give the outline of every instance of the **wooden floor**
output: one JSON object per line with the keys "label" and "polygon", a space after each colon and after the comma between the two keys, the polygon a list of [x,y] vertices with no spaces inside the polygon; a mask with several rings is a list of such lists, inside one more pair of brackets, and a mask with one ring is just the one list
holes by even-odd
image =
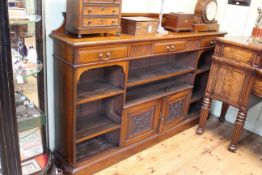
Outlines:
{"label": "wooden floor", "polygon": [[208,122],[207,131],[201,137],[195,134],[196,126],[179,134],[167,140],[133,156],[94,175],[262,175],[262,137],[256,135],[246,131],[243,133],[243,137],[238,150],[235,154],[227,151],[227,147],[229,143],[232,129],[232,124],[226,123],[219,123],[217,119],[211,118]]}

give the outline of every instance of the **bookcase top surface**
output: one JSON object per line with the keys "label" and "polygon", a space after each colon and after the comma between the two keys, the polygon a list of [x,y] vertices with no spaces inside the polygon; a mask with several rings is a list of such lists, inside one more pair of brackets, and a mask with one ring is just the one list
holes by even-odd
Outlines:
{"label": "bookcase top surface", "polygon": [[160,40],[176,39],[191,38],[203,37],[216,36],[220,37],[224,36],[227,32],[181,32],[177,33],[171,32],[169,30],[168,34],[164,35],[158,34],[134,35],[121,34],[120,36],[109,35],[105,36],[101,35],[91,35],[87,36],[85,35],[84,34],[82,38],[77,38],[77,36],[75,35],[66,34],[62,31],[54,31],[50,36],[53,38],[64,42],[75,47],[88,46],[96,45],[111,44],[131,43],[134,42],[148,42]]}

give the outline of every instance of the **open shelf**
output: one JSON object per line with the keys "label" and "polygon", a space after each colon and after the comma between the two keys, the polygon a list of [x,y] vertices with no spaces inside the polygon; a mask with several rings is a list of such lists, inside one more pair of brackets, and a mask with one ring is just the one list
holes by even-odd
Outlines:
{"label": "open shelf", "polygon": [[197,75],[208,72],[209,70],[210,72],[210,65],[203,65],[199,67],[198,66],[196,73]]}
{"label": "open shelf", "polygon": [[120,128],[123,102],[123,95],[118,95],[120,96],[116,96],[104,99],[94,101],[79,105],[78,105],[77,109],[76,128],[76,143],[80,143],[92,138],[96,137],[115,130]]}
{"label": "open shelf", "polygon": [[77,100],[77,105],[81,104],[96,100],[113,96],[118,95],[122,93],[124,93],[125,75],[123,72],[122,68],[119,66],[109,66],[111,67],[107,67],[92,69],[87,71],[82,74],[78,83]]}
{"label": "open shelf", "polygon": [[77,132],[77,138],[76,142],[79,143],[94,137],[107,133],[120,128],[120,124],[117,123],[109,118],[106,114],[102,114],[98,113],[99,114],[93,114],[95,115],[89,117],[88,119],[82,118],[78,120],[77,121],[77,127],[78,125]]}
{"label": "open shelf", "polygon": [[140,86],[131,88],[127,90],[126,101],[125,108],[138,104],[142,103],[169,95],[178,92],[188,89],[193,88],[193,86],[188,82],[186,80],[190,81],[191,77],[193,77],[193,75],[192,74],[189,74],[182,76],[155,82]]}
{"label": "open shelf", "polygon": [[197,75],[200,74],[208,72],[210,70],[212,57],[213,53],[213,51],[206,51],[201,54],[199,59],[196,73]]}
{"label": "open shelf", "polygon": [[163,79],[181,75],[192,72],[194,72],[195,69],[192,67],[175,67],[172,65],[168,65],[164,64],[162,65],[154,66],[147,68],[143,68],[132,70],[129,74],[128,82],[127,86],[130,87],[140,85],[142,84],[160,80]]}
{"label": "open shelf", "polygon": [[197,92],[193,92],[191,100],[190,104],[191,103],[193,103],[201,100],[204,96],[204,91],[199,91]]}
{"label": "open shelf", "polygon": [[190,73],[195,71],[195,69],[197,54],[196,52],[189,52],[187,53],[182,53],[174,55],[155,56],[155,57],[141,59],[135,60],[130,61],[129,72],[127,87],[139,86],[144,84],[153,82],[177,76],[180,76],[185,74]]}
{"label": "open shelf", "polygon": [[86,85],[82,85],[81,88],[79,88],[77,104],[81,104],[95,100],[109,97],[121,94],[122,93],[124,93],[124,90],[119,87],[113,85],[106,82],[100,81],[93,81],[95,82],[86,83]]}
{"label": "open shelf", "polygon": [[200,114],[202,101],[196,101],[198,102],[191,103],[189,108],[189,112],[188,116],[191,117],[195,117],[195,116]]}
{"label": "open shelf", "polygon": [[95,156],[103,154],[107,152],[118,148],[119,142],[119,130],[111,132],[107,134],[106,134],[93,138],[81,143],[77,144],[76,148],[76,152],[77,162],[81,162],[80,161],[89,159]]}

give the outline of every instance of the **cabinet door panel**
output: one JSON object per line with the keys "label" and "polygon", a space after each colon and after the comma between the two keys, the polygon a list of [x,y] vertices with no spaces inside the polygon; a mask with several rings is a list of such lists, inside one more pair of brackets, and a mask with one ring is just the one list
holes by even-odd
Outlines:
{"label": "cabinet door panel", "polygon": [[137,142],[153,135],[157,132],[157,129],[160,112],[160,104],[159,100],[155,100],[147,103],[141,104],[137,106],[129,108],[124,110],[123,115],[122,131],[121,138],[121,146],[123,146],[131,144]]}
{"label": "cabinet door panel", "polygon": [[190,90],[184,91],[180,93],[163,98],[162,102],[161,115],[161,121],[159,127],[159,132],[162,132],[173,127],[177,124],[183,121],[187,115],[189,107],[189,103],[191,96],[191,88]]}
{"label": "cabinet door panel", "polygon": [[241,100],[243,96],[250,93],[246,90],[248,89],[247,87],[250,82],[246,81],[252,76],[251,73],[247,72],[247,71],[235,68],[225,65],[220,65],[216,63],[213,63],[211,70],[210,77],[212,76],[213,77],[208,84],[208,88],[207,90],[213,97],[224,101],[229,103],[234,106],[238,107],[242,102]]}

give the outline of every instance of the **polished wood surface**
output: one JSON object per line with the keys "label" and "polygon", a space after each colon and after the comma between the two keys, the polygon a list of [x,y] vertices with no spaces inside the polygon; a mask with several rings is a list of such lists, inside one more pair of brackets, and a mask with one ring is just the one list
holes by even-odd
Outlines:
{"label": "polished wood surface", "polygon": [[[216,118],[211,117],[207,125],[207,130],[204,137],[196,137],[195,132],[196,127],[191,128],[152,147],[147,149],[95,174],[96,175],[175,175],[220,175],[224,174],[239,175],[245,175],[249,174],[258,175],[262,174],[262,160],[261,162],[262,154],[261,145],[262,137],[247,131],[243,131],[243,140],[236,154],[232,154],[225,149],[231,137],[231,129],[233,129],[233,125],[229,123],[220,123]],[[244,165],[242,166],[231,166],[233,165]]]}
{"label": "polished wood surface", "polygon": [[202,134],[206,123],[210,108],[211,99],[221,100],[224,103],[220,120],[224,122],[225,115],[229,104],[239,109],[239,111],[236,119],[231,142],[228,148],[230,151],[235,152],[237,144],[240,138],[245,122],[247,115],[248,105],[252,91],[253,90],[257,96],[261,99],[261,95],[258,89],[262,89],[261,83],[261,77],[260,72],[262,68],[262,45],[254,43],[249,39],[245,37],[238,38],[218,38],[216,41],[217,44],[211,68],[211,72],[209,77],[208,84],[201,110],[199,126],[197,130],[197,134]]}
{"label": "polished wood surface", "polygon": [[81,38],[83,34],[106,33],[110,33],[118,35],[121,30],[120,24],[121,12],[121,0],[110,0],[112,1],[107,0],[103,1],[103,0],[94,1],[90,0],[67,0],[67,11],[66,28],[67,32],[78,34],[78,38]]}
{"label": "polished wood surface", "polygon": [[193,31],[194,14],[175,13],[174,13],[170,13],[170,14],[165,15],[166,20],[165,21],[164,27],[165,29],[169,29],[176,32],[183,31]]}
{"label": "polished wood surface", "polygon": [[204,92],[210,67],[210,61],[214,46],[214,38],[226,35],[222,32],[200,33],[191,32],[178,34],[171,32],[167,35],[152,34],[140,36],[133,36],[124,34],[117,36],[91,35],[78,39],[73,35],[66,35],[62,26],[61,28],[53,32],[51,36],[54,40],[55,76],[56,122],[56,158],[60,166],[69,174],[91,174],[161,141],[195,124],[198,119],[198,115],[200,111],[199,104]]}

